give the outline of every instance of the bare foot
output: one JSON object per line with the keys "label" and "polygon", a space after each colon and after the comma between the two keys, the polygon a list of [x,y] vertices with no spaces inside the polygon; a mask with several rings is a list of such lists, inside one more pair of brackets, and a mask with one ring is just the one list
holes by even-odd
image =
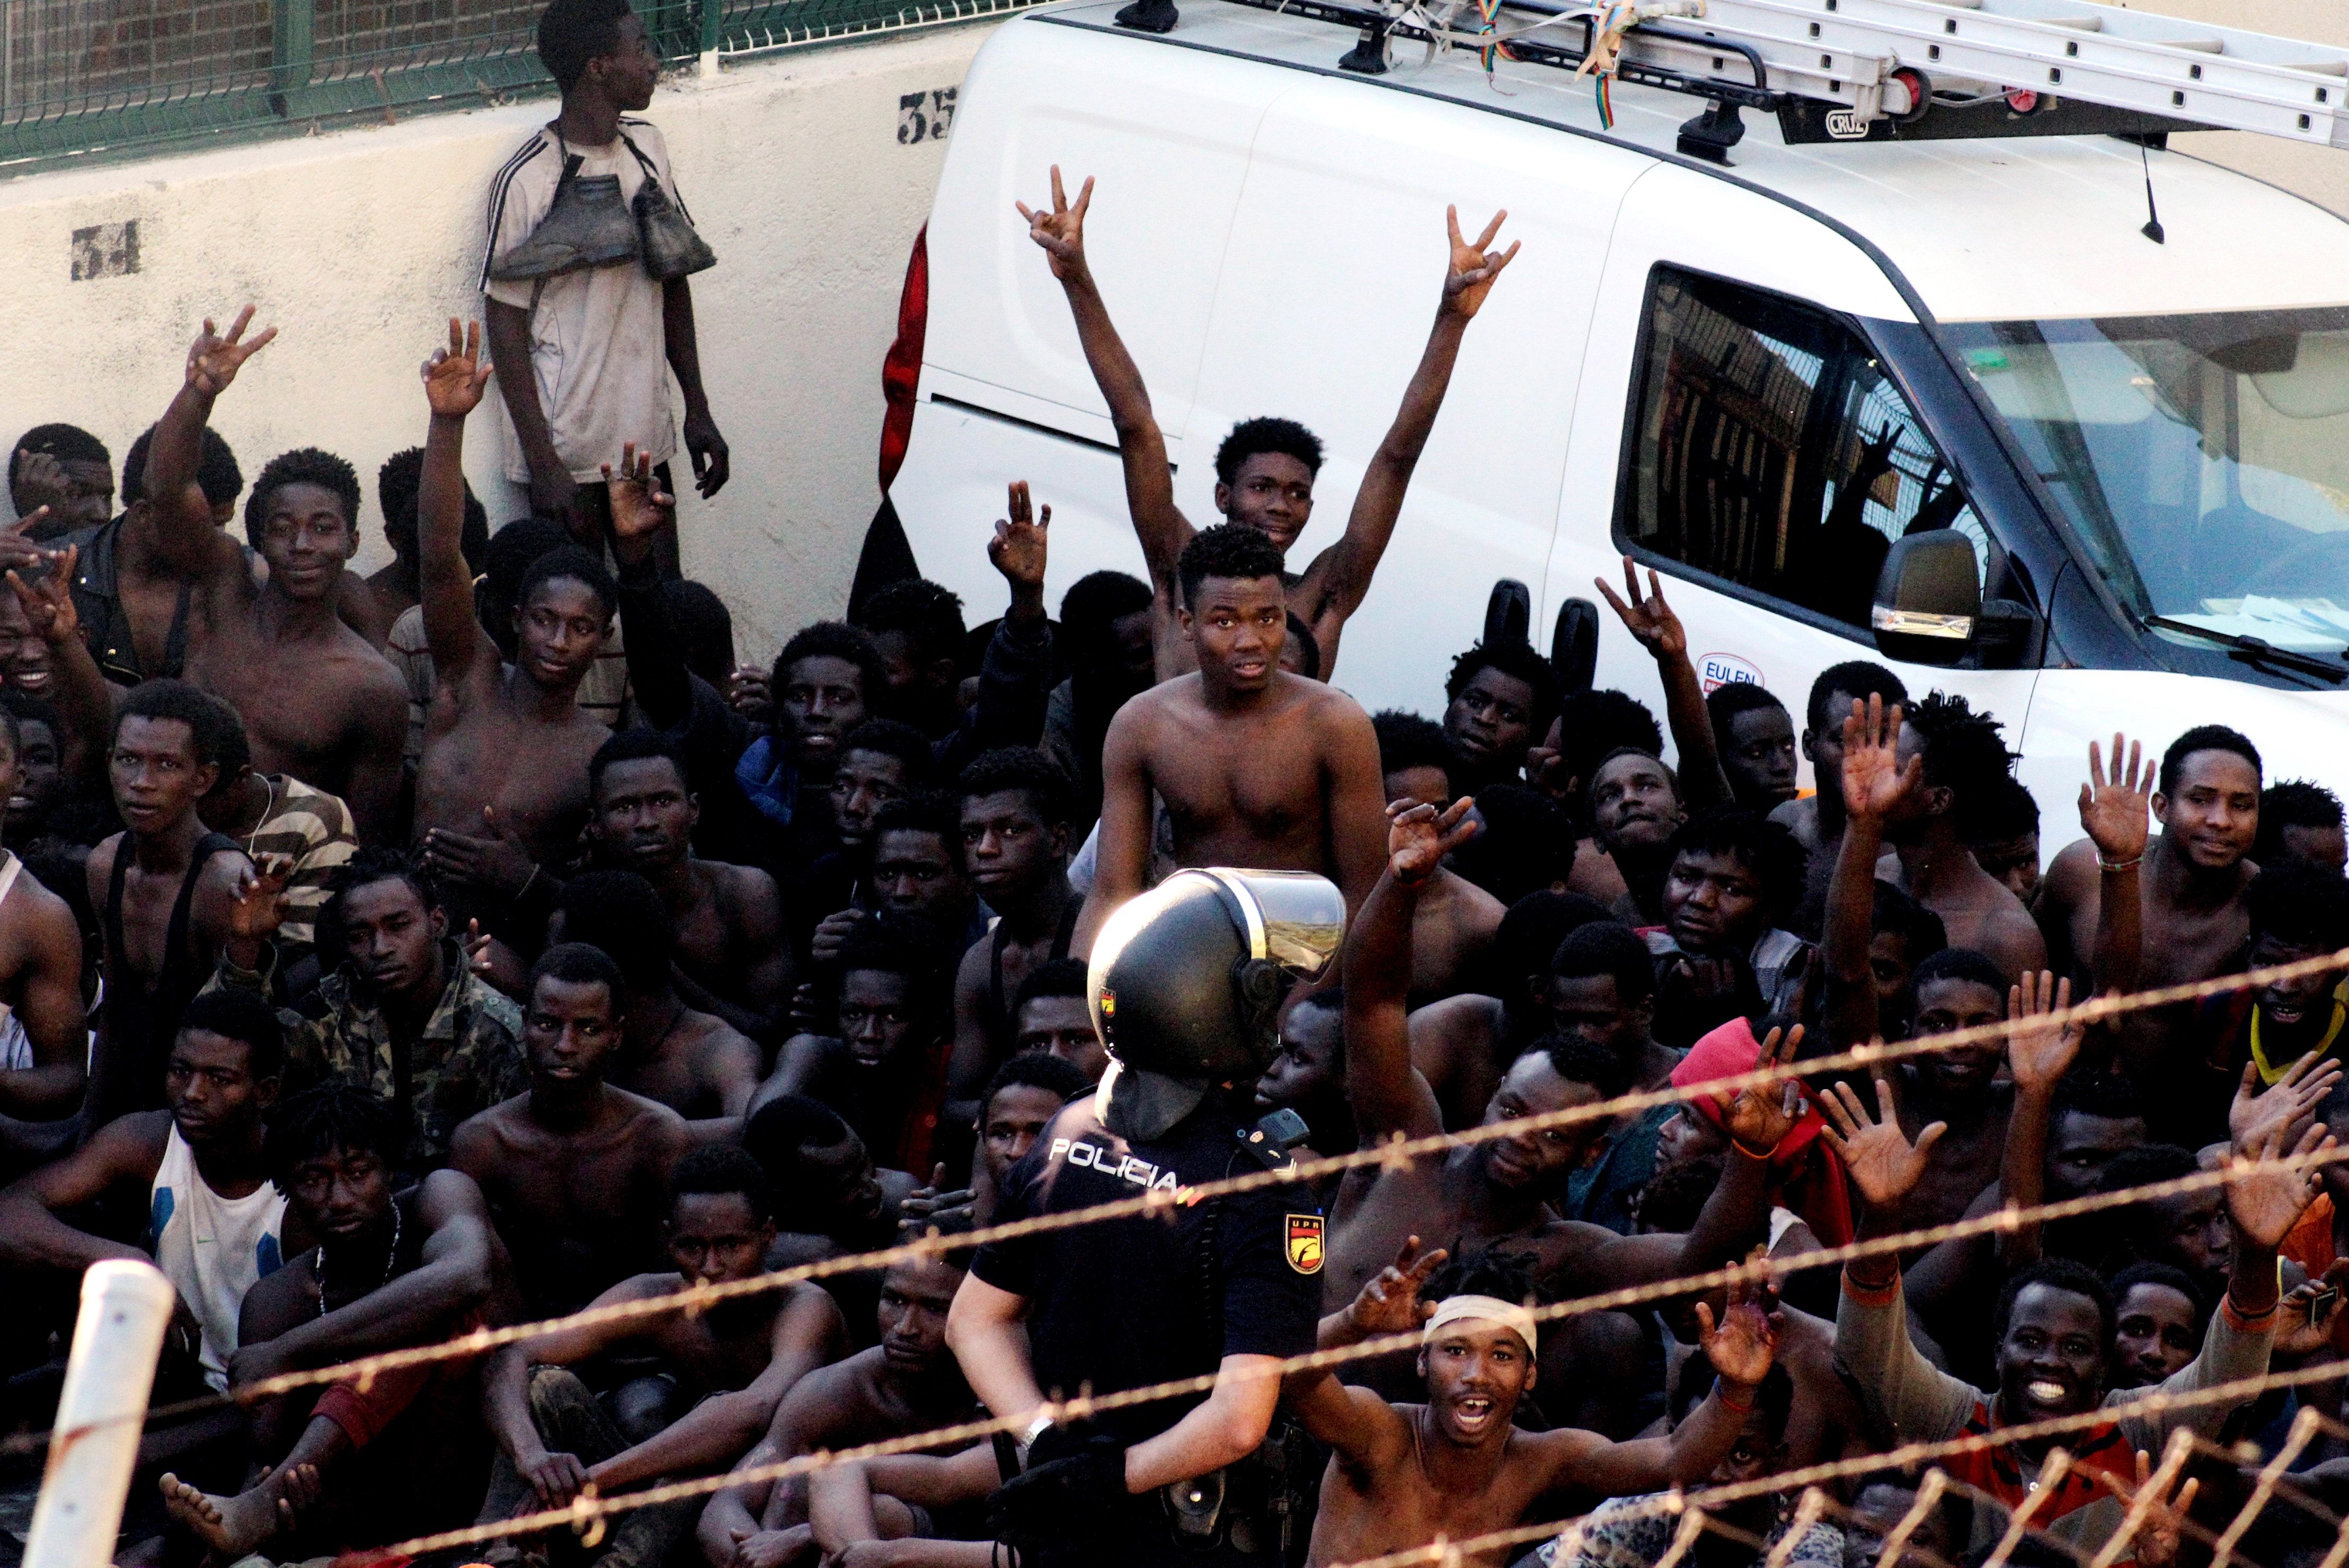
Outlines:
{"label": "bare foot", "polygon": [[233,1498],[204,1493],[166,1471],[160,1482],[170,1517],[230,1561],[246,1555],[292,1521],[293,1508],[280,1498],[273,1479],[265,1479]]}

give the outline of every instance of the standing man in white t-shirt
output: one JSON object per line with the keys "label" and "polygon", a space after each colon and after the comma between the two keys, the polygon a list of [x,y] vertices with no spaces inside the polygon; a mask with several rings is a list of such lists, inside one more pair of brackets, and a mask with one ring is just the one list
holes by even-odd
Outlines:
{"label": "standing man in white t-shirt", "polygon": [[[647,121],[628,117],[650,104],[660,62],[628,0],[551,0],[537,26],[537,53],[563,91],[561,112],[508,159],[492,182],[487,211],[488,244],[481,275],[491,354],[512,428],[505,477],[529,487],[533,512],[562,522],[583,546],[600,550],[609,520],[601,472],[630,442],[654,457],[664,490],[676,493],[667,468],[678,442],[668,398],[667,373],[673,370],[686,404],[683,435],[701,496],[714,496],[729,477],[729,450],[711,416],[700,375],[689,280],[681,275],[659,282],[635,254],[596,262],[625,247],[634,203],[649,178],[681,215],[685,213],[660,131]],[[536,240],[538,276],[511,277],[516,253]],[[658,550],[665,576],[678,575],[674,525]],[[574,207],[547,224],[568,171]],[[598,182],[617,179],[617,202]]]}

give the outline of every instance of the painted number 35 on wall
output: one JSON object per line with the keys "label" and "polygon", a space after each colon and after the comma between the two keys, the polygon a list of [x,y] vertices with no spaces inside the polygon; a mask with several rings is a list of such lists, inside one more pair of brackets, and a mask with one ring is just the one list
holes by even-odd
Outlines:
{"label": "painted number 35 on wall", "polygon": [[900,96],[896,139],[900,145],[914,145],[928,140],[944,140],[948,136],[958,88],[951,87]]}

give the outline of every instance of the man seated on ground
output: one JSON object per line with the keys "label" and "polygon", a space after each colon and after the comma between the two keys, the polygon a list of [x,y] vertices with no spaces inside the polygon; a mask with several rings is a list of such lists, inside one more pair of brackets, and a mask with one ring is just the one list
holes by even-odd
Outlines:
{"label": "man seated on ground", "polygon": [[1012,1003],[1016,1055],[1042,1052],[1074,1065],[1088,1084],[1097,1084],[1107,1067],[1108,1054],[1092,1019],[1087,966],[1081,961],[1061,959],[1039,967],[1022,982]]}
{"label": "man seated on ground", "polygon": [[1714,733],[1715,746],[1736,804],[1764,815],[1795,800],[1797,792],[1796,743],[1791,719],[1783,702],[1758,683],[1731,680],[1707,693],[1704,705]]}
{"label": "man seated on ground", "polygon": [[[202,1381],[216,1391],[227,1387],[229,1363],[239,1348],[239,1310],[247,1291],[281,1266],[289,1241],[307,1245],[298,1223],[287,1228],[285,1198],[270,1181],[264,1148],[264,1116],[275,1102],[283,1064],[283,1035],[274,1013],[256,996],[216,992],[195,999],[182,1012],[162,1075],[168,1109],[129,1113],[101,1126],[79,1149],[33,1172],[0,1193],[0,1261],[13,1270],[77,1276],[95,1262],[121,1259],[154,1262],[172,1282],[179,1300],[166,1348],[165,1373],[200,1367]],[[76,1229],[61,1217],[103,1200],[141,1197],[150,1223],[144,1250]],[[157,1399],[168,1403],[172,1377],[166,1375]]]}
{"label": "man seated on ground", "polygon": [[997,916],[990,936],[963,952],[954,983],[955,1037],[949,1072],[948,1115],[967,1116],[975,1110],[978,1090],[1017,1046],[1009,1000],[1030,973],[1047,962],[1066,959],[1082,901],[1070,888],[1066,874],[1071,807],[1069,783],[1049,759],[1030,746],[987,752],[963,771],[959,784],[962,856],[976,893]]}
{"label": "man seated on ground", "polygon": [[1673,858],[1672,839],[1689,815],[1676,774],[1650,752],[1619,748],[1606,754],[1595,766],[1587,790],[1594,841],[1616,868],[1625,890],[1613,905],[1615,917],[1637,929],[1664,924],[1663,887]]}
{"label": "man seated on ground", "polygon": [[2349,865],[2349,836],[2344,836],[2343,804],[2339,796],[2321,784],[2303,780],[2282,780],[2264,788],[2260,798],[2260,828],[2251,857],[2263,867],[2289,857],[2307,860],[2341,876]]}
{"label": "man seated on ground", "polygon": [[[2257,867],[2247,857],[2257,836],[2262,768],[2255,747],[2241,734],[2221,725],[2189,729],[2165,751],[2148,797],[2134,745],[2125,770],[2117,734],[2108,774],[2094,742],[2082,818],[2089,836],[2060,851],[2048,868],[2040,912],[2052,947],[2077,979],[2091,978],[2097,992],[2125,992],[2189,983],[2239,971],[2251,931],[2246,893]],[[2178,1082],[2219,1046],[2225,1013],[2184,1003],[2130,1013],[2118,1032],[2121,1064],[2142,1084]],[[2153,1104],[2156,1135],[2180,1141],[2206,1137],[2209,1108],[2179,1094]],[[2147,806],[2163,831],[2148,843]]]}
{"label": "man seated on ground", "polygon": [[[2106,1392],[2106,1368],[2115,1329],[2112,1298],[2096,1274],[2065,1259],[2041,1262],[2008,1280],[1991,1324],[1997,1359],[1998,1387],[1985,1393],[1932,1366],[1909,1341],[1898,1261],[1882,1254],[1847,1262],[1837,1320],[1837,1358],[1896,1442],[1932,1442],[2008,1426],[2110,1408],[2113,1419],[2098,1426],[1944,1459],[1953,1479],[1990,1496],[1974,1508],[1973,1547],[1998,1540],[2011,1512],[2038,1490],[2048,1450],[2060,1442],[2073,1460],[2049,1499],[2036,1502],[2032,1526],[2089,1553],[2107,1542],[2127,1511],[2135,1449],[2160,1452],[2171,1431],[2183,1428],[2214,1439],[2233,1407],[2221,1403],[2165,1407],[2142,1417],[2129,1414],[2131,1391]],[[2276,1249],[2318,1190],[2313,1172],[2282,1165],[2280,1157],[2308,1154],[2331,1145],[2325,1128],[2271,1120],[2233,1149],[2251,1168],[2223,1190],[2234,1242],[2227,1293],[2198,1358],[2159,1387],[2180,1393],[2260,1376],[2268,1369],[2279,1301]],[[1922,1172],[1938,1128],[1927,1127],[1914,1144],[1900,1129],[1880,1082],[1872,1117],[1847,1083],[1821,1098],[1835,1130],[1829,1136],[1867,1209],[1860,1238],[1884,1235]]]}
{"label": "man seated on ground", "polygon": [[287,775],[255,773],[243,725],[233,707],[222,701],[219,779],[198,804],[198,814],[206,828],[233,839],[254,864],[283,867],[285,916],[278,928],[279,958],[286,969],[308,955],[316,941],[316,923],[336,874],[359,849],[356,823],[344,801]]}
{"label": "man seated on ground", "polygon": [[[956,959],[988,938],[988,918],[981,907],[963,851],[960,808],[954,794],[925,790],[883,807],[874,820],[871,886],[874,911],[919,918],[951,944],[950,959]],[[840,943],[854,921],[835,915],[821,925],[812,949],[820,962],[837,963]]]}
{"label": "man seated on ground", "polygon": [[794,919],[793,952],[804,955],[815,919],[832,910],[872,908],[877,901],[869,889],[874,821],[882,807],[931,785],[933,772],[931,747],[920,732],[895,720],[867,720],[844,738],[829,794],[838,846],[811,864],[789,916]]}
{"label": "man seated on ground", "polygon": [[774,878],[764,870],[696,857],[691,843],[700,805],[688,787],[686,763],[675,743],[656,732],[638,729],[612,735],[587,763],[592,813],[589,828],[597,864],[643,877],[657,892],[674,929],[678,994],[698,1012],[717,1016],[733,1031],[758,1041],[781,1029],[792,989],[792,953],[786,940],[782,901]]}
{"label": "man seated on ground", "polygon": [[155,429],[144,478],[160,567],[193,590],[187,678],[222,698],[243,718],[261,772],[295,776],[347,803],[362,831],[378,840],[393,829],[398,805],[406,701],[399,678],[370,643],[339,619],[336,601],[346,563],[357,550],[358,483],[347,462],[309,447],[272,459],[254,483],[244,512],[248,541],[268,563],[266,582],[258,583],[243,548],[214,523],[209,501],[197,482],[201,437],[215,400],[233,381],[243,363],[274,337],[274,327],[243,339],[254,311],[247,306],[222,338],[207,320],[187,356],[185,383]]}
{"label": "man seated on ground", "polygon": [[676,929],[662,899],[650,882],[631,871],[594,871],[574,878],[558,894],[549,940],[585,943],[612,957],[626,979],[620,1049],[608,1064],[608,1078],[617,1086],[667,1106],[686,1119],[696,1142],[734,1142],[740,1137],[740,1119],[760,1083],[761,1060],[758,1046],[716,1015],[693,1009],[676,982]]}
{"label": "man seated on ground", "polygon": [[[153,426],[133,443],[125,463],[122,514],[68,530],[55,541],[78,549],[78,559],[70,589],[88,649],[109,680],[126,687],[150,678],[179,678],[184,674],[193,597],[191,587],[163,567],[156,508],[147,504],[144,472],[153,436]],[[207,426],[202,433],[195,479],[216,525],[224,528],[234,519],[236,500],[244,488],[243,476],[227,442]],[[47,534],[46,522],[30,532]]]}
{"label": "man seated on ground", "polygon": [[[949,1253],[895,1263],[883,1272],[876,1318],[879,1343],[806,1375],[781,1403],[770,1430],[736,1467],[746,1470],[810,1454],[903,1437],[970,1419],[977,1403],[945,1338],[947,1314],[967,1272],[967,1254]],[[712,1494],[697,1527],[698,1539],[709,1568],[765,1568],[808,1542],[806,1476],[757,1482]],[[942,1235],[968,1231],[968,1219],[937,1221]]]}
{"label": "man seated on ground", "polygon": [[1557,707],[1557,678],[1547,660],[1524,642],[1505,642],[1488,646],[1481,642],[1455,657],[1445,683],[1446,702],[1441,727],[1454,787],[1461,794],[1476,794],[1491,785],[1520,779],[1527,750],[1540,740]]}
{"label": "man seated on ground", "polygon": [[1789,827],[1807,854],[1805,897],[1789,921],[1789,929],[1811,940],[1820,940],[1830,879],[1838,857],[1846,817],[1842,790],[1844,727],[1854,705],[1877,697],[1886,708],[1907,704],[1906,686],[1891,671],[1867,660],[1853,660],[1829,667],[1814,680],[1807,701],[1800,750],[1814,767],[1815,793],[1779,805],[1770,815]]}
{"label": "man seated on ground", "polygon": [[1011,1168],[1026,1156],[1052,1119],[1070,1101],[1090,1091],[1093,1085],[1076,1066],[1059,1057],[1039,1052],[1024,1052],[1007,1059],[982,1090],[975,1128],[977,1142],[970,1204],[974,1224],[990,1223],[998,1198],[1009,1183]]}
{"label": "man seated on ground", "polygon": [[[1444,998],[1469,988],[1507,911],[1501,900],[1448,867],[1439,867],[1413,918],[1412,995],[1422,1002]],[[1454,756],[1443,730],[1417,715],[1390,710],[1372,716],[1372,728],[1379,745],[1384,799],[1389,805],[1402,799],[1446,805],[1464,791],[1454,788]],[[1487,664],[1474,676],[1471,686],[1490,677],[1502,680],[1496,664]]]}
{"label": "man seated on ground", "polygon": [[1073,950],[1086,955],[1108,915],[1147,887],[1154,793],[1170,813],[1177,864],[1299,870],[1325,875],[1340,888],[1350,915],[1377,878],[1380,779],[1375,736],[1362,710],[1336,688],[1293,677],[1277,666],[1287,628],[1280,553],[1266,533],[1229,524],[1194,535],[1182,550],[1180,627],[1200,655],[1196,672],[1160,683],[1127,704],[1112,723],[1104,753],[1105,791],[1096,877],[1085,903]]}
{"label": "man seated on ground", "polygon": [[750,1101],[752,1110],[777,1097],[806,1094],[843,1115],[876,1158],[891,1168],[927,1175],[936,1158],[947,1094],[947,1062],[951,1046],[949,984],[936,934],[926,921],[885,910],[861,919],[842,945],[834,1034],[796,1034],[782,1046],[774,1072]]}
{"label": "man seated on ground", "polygon": [[[1425,1404],[1391,1404],[1370,1388],[1347,1386],[1326,1366],[1288,1376],[1283,1396],[1309,1433],[1331,1449],[1306,1562],[1314,1565],[1352,1563],[1510,1528],[1555,1488],[1610,1497],[1702,1484],[1732,1458],[1771,1366],[1777,1334],[1763,1306],[1739,1293],[1716,1326],[1710,1305],[1699,1303],[1703,1349],[1718,1375],[1706,1398],[1665,1437],[1619,1443],[1584,1430],[1521,1431],[1513,1424],[1517,1404],[1536,1383],[1537,1320],[1523,1303],[1534,1294],[1529,1275],[1487,1258],[1454,1270],[1420,1297],[1428,1262],[1444,1254],[1417,1258],[1414,1237],[1398,1252],[1392,1281],[1383,1274],[1321,1324],[1318,1345],[1324,1349],[1416,1330],[1422,1337],[1415,1370],[1425,1385]],[[1496,1548],[1462,1558],[1481,1568],[1505,1561]]]}
{"label": "man seated on ground", "polygon": [[1802,1013],[1815,950],[1777,923],[1796,899],[1802,871],[1802,852],[1788,830],[1740,806],[1709,810],[1682,826],[1670,841],[1671,857],[1662,892],[1664,929],[1647,933],[1659,976],[1658,1032],[1669,1045],[1685,1046],[1731,1016]]}
{"label": "man seated on ground", "polygon": [[872,638],[883,659],[887,685],[879,707],[891,717],[914,726],[934,743],[952,733],[962,723],[961,665],[968,635],[959,597],[940,584],[913,576],[885,586],[855,607],[851,622]]}
{"label": "man seated on ground", "polygon": [[[586,1489],[604,1495],[730,1468],[765,1434],[785,1396],[809,1373],[837,1359],[846,1349],[841,1314],[823,1287],[805,1282],[681,1310],[568,1329],[494,1351],[483,1370],[483,1411],[501,1452],[481,1513],[491,1521],[565,1505]],[[637,1274],[600,1293],[596,1306],[657,1301],[695,1286],[733,1283],[759,1277],[775,1234],[772,1191],[759,1164],[737,1147],[697,1148],[677,1163],[663,1234],[673,1270]],[[697,1498],[638,1509],[620,1517],[602,1554],[621,1563],[657,1563],[691,1532],[701,1501]],[[573,1367],[627,1354],[657,1366],[615,1390],[608,1409]]]}
{"label": "man seated on ground", "polygon": [[413,836],[458,911],[504,935],[536,924],[517,907],[547,864],[567,861],[590,815],[586,769],[609,732],[574,701],[614,614],[616,591],[601,563],[573,547],[542,556],[523,574],[514,614],[518,657],[509,666],[476,618],[471,577],[461,553],[462,490],[461,451],[466,419],[480,403],[492,369],[481,360],[478,326],[464,329],[452,318],[448,347],[436,350],[423,373],[431,412],[418,499],[424,618],[434,665],[434,691],[415,789]]}
{"label": "man seated on ground", "polygon": [[[0,849],[0,1169],[22,1168],[21,1162],[53,1152],[30,1131],[22,1144],[11,1129],[15,1122],[57,1124],[69,1117],[84,1098],[89,1044],[81,991],[82,943],[75,915],[67,902],[25,872],[25,864],[13,850]],[[26,788],[28,723],[0,706],[0,795],[12,801]],[[5,826],[13,837],[20,826],[12,814]]]}
{"label": "man seated on ground", "polygon": [[690,1139],[684,1119],[667,1106],[611,1085],[605,1077],[623,1044],[626,980],[616,962],[597,949],[572,941],[549,948],[532,967],[523,1014],[523,1044],[531,1082],[527,1091],[476,1115],[456,1129],[450,1163],[479,1183],[512,1255],[524,1307],[533,1318],[571,1312],[657,1258],[670,1171]]}
{"label": "man seated on ground", "polygon": [[[1549,1291],[1579,1293],[1702,1271],[1738,1254],[1767,1228],[1763,1179],[1768,1153],[1794,1123],[1791,1089],[1740,1092],[1727,1116],[1738,1150],[1696,1230],[1682,1237],[1619,1237],[1598,1226],[1557,1220],[1549,1207],[1608,1128],[1603,1118],[1470,1144],[1342,1187],[1330,1219],[1325,1302],[1341,1305],[1379,1272],[1410,1235],[1451,1237],[1477,1251],[1502,1241],[1533,1254],[1537,1282]],[[1439,817],[1431,806],[1398,810],[1390,827],[1391,864],[1347,936],[1343,973],[1348,1087],[1361,1147],[1373,1147],[1399,1133],[1417,1138],[1443,1130],[1433,1097],[1410,1065],[1404,1014],[1404,962],[1413,893],[1452,844],[1464,836],[1464,800]],[[1512,1064],[1484,1114],[1486,1124],[1595,1104],[1623,1092],[1628,1075],[1618,1056],[1571,1034],[1545,1035]],[[1791,1058],[1799,1035],[1764,1055],[1764,1066]]]}
{"label": "man seated on ground", "polygon": [[[2223,1102],[2248,1071],[2256,1071],[2261,1089],[2273,1088],[2295,1064],[2312,1058],[2338,1061],[2344,1057],[2344,1033],[2349,1033],[2349,977],[2337,971],[2320,971],[2211,999],[2213,1048],[2190,1082],[2165,1080],[2177,1112]],[[2308,961],[2349,947],[2349,881],[2316,863],[2289,857],[2261,867],[2246,888],[2244,902],[2251,933],[2241,967],[2261,969]],[[2199,1143],[2221,1137],[2216,1118],[2204,1115],[2180,1117]]]}
{"label": "man seated on ground", "polygon": [[40,425],[26,431],[10,450],[7,474],[13,508],[17,519],[29,519],[43,506],[49,508],[48,528],[56,535],[104,524],[112,514],[116,484],[111,453],[101,440],[78,426],[57,422]]}
{"label": "man seated on ground", "polygon": [[2115,1304],[2116,1334],[2108,1367],[2108,1382],[2114,1389],[2150,1387],[2165,1382],[2191,1364],[2205,1339],[2209,1313],[2200,1285],[2181,1271],[2162,1263],[2141,1262],[2119,1270],[2105,1282]]}
{"label": "man seated on ground", "polygon": [[1506,1068],[1547,1027],[1547,986],[1550,961],[1566,937],[1587,923],[1609,919],[1606,907],[1578,895],[1544,890],[1522,897],[1504,916],[1482,963],[1481,991],[1454,995],[1410,1012],[1409,1027],[1413,1064],[1435,1094],[1447,1130],[1475,1125]]}
{"label": "man seated on ground", "polygon": [[[791,1095],[761,1104],[746,1121],[741,1145],[768,1173],[778,1199],[778,1239],[769,1254],[770,1267],[781,1268],[836,1256],[875,1251],[890,1244],[919,1179],[899,1169],[876,1170],[864,1143],[833,1108],[805,1096]],[[827,1275],[822,1282],[840,1304],[853,1341],[860,1349],[868,1345],[878,1279],[869,1272]]]}
{"label": "man seated on ground", "polygon": [[[1292,579],[1278,566],[1309,522],[1323,446],[1293,420],[1257,418],[1237,425],[1216,452],[1215,503],[1226,524],[1260,532],[1268,540],[1285,589],[1271,601],[1295,612],[1309,630],[1319,651],[1322,681],[1333,678],[1345,622],[1361,603],[1397,522],[1412,475],[1435,422],[1464,333],[1519,245],[1499,254],[1487,252],[1506,213],[1497,213],[1472,246],[1462,238],[1455,211],[1448,209],[1449,258],[1434,324],[1394,421],[1369,460],[1343,536]],[[1083,227],[1092,187],[1090,176],[1071,207],[1054,166],[1050,210],[1019,208],[1068,297],[1081,345],[1118,435],[1130,512],[1153,581],[1157,674],[1163,682],[1218,657],[1176,627],[1180,615],[1202,611],[1179,561],[1197,532],[1174,501],[1172,469],[1140,370],[1116,332],[1088,263]],[[1184,863],[1270,867],[1283,862],[1227,859]],[[1267,653],[1268,665],[1280,655],[1278,639]],[[1350,910],[1366,887],[1348,898]]]}
{"label": "man seated on ground", "polygon": [[2005,785],[1996,792],[1990,807],[1979,815],[1969,847],[1984,871],[2005,885],[2027,909],[2034,908],[2042,878],[2039,811],[2035,797],[2019,780],[2010,777]]}
{"label": "man seated on ground", "polygon": [[163,1103],[163,1068],[185,1008],[209,978],[230,931],[233,910],[254,867],[230,838],[206,829],[197,814],[198,802],[212,790],[229,746],[220,704],[186,682],[156,680],[135,689],[122,700],[113,727],[109,767],[115,805],[126,829],[99,845],[88,858],[86,882],[90,907],[100,915],[105,984],[99,1037],[92,1055],[86,1119],[94,1127],[129,1111],[150,1109]]}
{"label": "man seated on ground", "polygon": [[[1657,995],[1653,966],[1645,944],[1628,929],[1613,921],[1599,920],[1579,926],[1564,939],[1548,963],[1543,992],[1555,1033],[1603,1051],[1613,1059],[1629,1092],[1642,1093],[1666,1087],[1685,1052],[1660,1043],[1652,1033]],[[1585,1162],[1568,1175],[1564,1194],[1553,1204],[1561,1217],[1630,1235],[1636,1227],[1631,1202],[1655,1172],[1660,1130],[1678,1107],[1669,1103],[1641,1111],[1626,1111],[1604,1122]]]}
{"label": "man seated on ground", "polygon": [[[458,1172],[440,1170],[397,1196],[397,1162],[409,1134],[395,1107],[365,1088],[328,1081],[275,1106],[264,1149],[273,1181],[286,1197],[290,1213],[320,1241],[245,1293],[231,1388],[282,1374],[445,1339],[512,1315],[513,1304],[505,1258],[477,1186]],[[491,1451],[480,1417],[479,1365],[463,1358],[410,1366],[271,1397],[250,1408],[259,1469],[235,1496],[210,1495],[165,1473],[160,1485],[173,1520],[228,1563],[274,1540],[283,1559],[374,1546],[469,1522],[478,1511]]]}
{"label": "man seated on ground", "polygon": [[[365,849],[336,873],[318,918],[339,944],[335,965],[279,1016],[286,1030],[288,1077],[298,1085],[329,1078],[370,1090],[386,1100],[407,1134],[390,1158],[402,1177],[415,1178],[448,1163],[452,1137],[462,1122],[528,1089],[520,1007],[473,972],[452,937],[431,879],[405,856],[385,848]],[[263,992],[258,937],[239,934],[224,949],[215,984]]]}

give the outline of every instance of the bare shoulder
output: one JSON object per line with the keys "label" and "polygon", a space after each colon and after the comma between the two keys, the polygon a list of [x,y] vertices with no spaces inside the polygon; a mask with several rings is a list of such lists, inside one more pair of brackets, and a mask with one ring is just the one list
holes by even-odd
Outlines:
{"label": "bare shoulder", "polygon": [[780,909],[781,895],[775,877],[762,868],[714,861],[695,863],[709,869],[708,885],[724,909],[734,915],[754,917]]}
{"label": "bare shoulder", "polygon": [[1430,1036],[1450,1041],[1495,1034],[1503,1024],[1504,1004],[1496,998],[1471,992],[1445,997],[1413,1012],[1410,1016],[1411,1033],[1416,1036],[1423,1031]]}
{"label": "bare shoulder", "polygon": [[419,1212],[429,1229],[436,1231],[453,1219],[468,1215],[487,1219],[486,1202],[474,1178],[451,1167],[429,1172],[418,1188]]}
{"label": "bare shoulder", "polygon": [[2070,908],[2095,886],[2096,852],[2093,842],[2084,837],[2066,846],[2052,858],[2043,879],[2043,901],[2052,908]]}
{"label": "bare shoulder", "polygon": [[483,1171],[492,1169],[509,1153],[525,1129],[523,1109],[529,1096],[525,1093],[483,1109],[462,1121],[450,1137],[450,1161],[460,1171],[478,1179]]}
{"label": "bare shoulder", "polygon": [[1293,702],[1325,733],[1358,729],[1365,736],[1371,734],[1369,715],[1353,698],[1334,686],[1283,672],[1283,680]]}
{"label": "bare shoulder", "polygon": [[628,1136],[651,1153],[681,1147],[689,1137],[685,1118],[666,1104],[612,1086],[608,1091],[622,1103]]}

